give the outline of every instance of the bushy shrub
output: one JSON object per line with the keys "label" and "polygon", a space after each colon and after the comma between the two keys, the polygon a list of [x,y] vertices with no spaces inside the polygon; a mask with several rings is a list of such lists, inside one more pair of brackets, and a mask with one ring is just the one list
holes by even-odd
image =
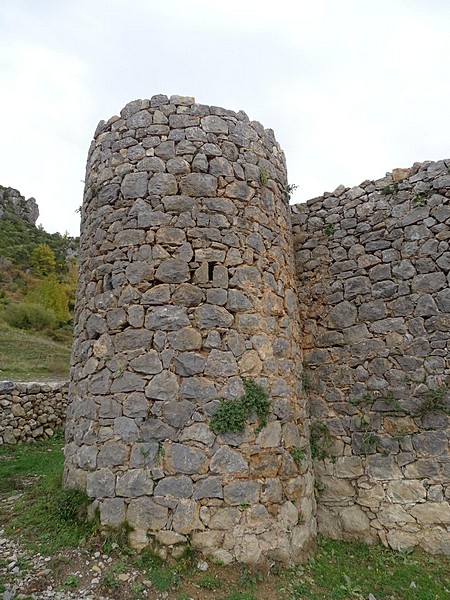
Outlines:
{"label": "bushy shrub", "polygon": [[71,317],[69,310],[69,301],[64,284],[60,283],[54,274],[41,281],[27,294],[26,301],[31,303],[40,305],[52,311],[56,319],[56,322],[60,325],[67,323]]}
{"label": "bushy shrub", "polygon": [[55,313],[50,309],[37,304],[27,303],[10,304],[3,312],[2,317],[5,322],[11,326],[22,329],[41,330],[54,327],[56,323]]}

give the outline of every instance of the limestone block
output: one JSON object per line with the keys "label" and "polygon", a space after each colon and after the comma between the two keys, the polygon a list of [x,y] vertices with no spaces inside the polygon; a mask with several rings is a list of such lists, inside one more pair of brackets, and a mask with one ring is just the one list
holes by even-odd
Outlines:
{"label": "limestone block", "polygon": [[147,531],[145,530],[157,531],[163,529],[167,523],[168,513],[168,508],[158,504],[150,498],[145,496],[140,498],[130,500],[127,512],[127,520],[131,526],[135,528],[138,532],[140,530]]}
{"label": "limestone block", "polygon": [[420,502],[426,496],[426,491],[422,483],[419,481],[398,480],[400,481],[390,481],[387,487],[386,495],[390,502],[403,504]]}

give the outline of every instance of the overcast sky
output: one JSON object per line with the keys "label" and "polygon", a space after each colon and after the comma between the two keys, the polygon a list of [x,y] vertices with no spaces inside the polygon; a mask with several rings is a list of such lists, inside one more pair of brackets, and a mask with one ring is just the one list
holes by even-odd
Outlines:
{"label": "overcast sky", "polygon": [[87,151],[98,120],[117,114],[128,101],[161,93],[194,96],[198,102],[246,112],[250,117],[273,129],[287,157],[290,182],[300,186],[293,199],[299,202],[335,189],[339,184],[353,186],[366,179],[376,179],[396,167],[407,167],[418,161],[450,158],[450,0],[223,0],[0,0],[0,104],[2,117],[0,155],[0,185],[14,187],[27,197],[35,196],[40,208],[39,222],[49,231],[78,235],[79,218],[75,211],[81,203]]}

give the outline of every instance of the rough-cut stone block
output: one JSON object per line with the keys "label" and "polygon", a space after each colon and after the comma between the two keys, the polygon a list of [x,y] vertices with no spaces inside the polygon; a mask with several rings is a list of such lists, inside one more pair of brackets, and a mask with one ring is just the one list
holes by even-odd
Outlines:
{"label": "rough-cut stone block", "polygon": [[113,497],[115,493],[115,477],[111,470],[103,468],[87,474],[86,485],[86,493],[91,498],[104,498]]}
{"label": "rough-cut stone block", "polygon": [[187,263],[179,259],[173,259],[169,258],[162,261],[155,273],[155,277],[156,279],[165,283],[180,283],[188,281],[190,277],[189,267]]}
{"label": "rough-cut stone block", "polygon": [[215,194],[217,186],[217,178],[209,174],[195,173],[191,173],[182,178],[180,184],[182,194],[192,197],[207,197],[212,196]]}
{"label": "rough-cut stone block", "polygon": [[194,493],[193,495],[194,499],[213,498],[223,498],[223,492],[222,485],[220,477],[206,477],[206,478],[197,482],[194,487]]}
{"label": "rough-cut stone block", "polygon": [[140,498],[130,500],[127,512],[127,520],[132,527],[139,529],[157,531],[164,528],[167,522],[168,516],[168,508],[158,504],[150,498],[145,496]]}
{"label": "rough-cut stone block", "polygon": [[238,374],[239,372],[238,366],[235,358],[231,352],[224,352],[214,349],[209,353],[204,370],[205,375],[213,377],[230,377]]}
{"label": "rough-cut stone block", "polygon": [[121,191],[125,199],[126,198],[143,198],[147,193],[148,179],[146,173],[134,173],[125,175],[121,187]]}
{"label": "rough-cut stone block", "polygon": [[157,484],[154,490],[154,495],[157,496],[168,497],[176,499],[191,498],[193,493],[193,486],[191,478],[181,474],[180,476],[166,477]]}
{"label": "rough-cut stone block", "polygon": [[129,469],[121,476],[117,477],[116,490],[116,494],[119,496],[135,498],[137,497],[149,495],[152,493],[154,485],[152,480],[148,471],[144,469]]}
{"label": "rough-cut stone block", "polygon": [[165,370],[153,377],[153,378],[147,386],[145,390],[145,394],[147,398],[164,401],[173,399],[177,395],[179,387],[178,383],[178,379],[175,374],[174,374],[169,371]]}
{"label": "rough-cut stone block", "polygon": [[207,457],[204,451],[181,444],[172,444],[168,446],[165,455],[165,462],[171,473],[193,474],[206,472]]}
{"label": "rough-cut stone block", "polygon": [[260,487],[257,482],[249,481],[237,481],[224,486],[224,501],[231,505],[252,504],[257,503],[259,499]]}
{"label": "rough-cut stone block", "polygon": [[232,473],[245,473],[248,469],[248,463],[239,452],[231,449],[226,446],[223,446],[216,451],[211,460],[210,467],[210,472],[215,473],[229,474]]}

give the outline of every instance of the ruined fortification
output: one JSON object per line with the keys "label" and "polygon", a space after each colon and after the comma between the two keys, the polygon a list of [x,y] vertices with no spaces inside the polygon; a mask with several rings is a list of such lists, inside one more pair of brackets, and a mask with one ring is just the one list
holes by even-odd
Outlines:
{"label": "ruined fortification", "polygon": [[[138,548],[154,543],[163,554],[178,554],[188,541],[218,561],[256,563],[266,559],[292,563],[302,560],[314,542],[317,528],[329,536],[382,542],[397,548],[420,545],[430,551],[450,554],[450,461],[448,447],[448,345],[450,325],[449,269],[450,176],[445,162],[418,165],[352,189],[340,187],[334,193],[290,208],[284,156],[272,133],[242,113],[198,104],[192,98],[156,96],[128,104],[119,115],[99,124],[89,152],[82,218],[79,283],[66,438],[65,485],[86,488],[105,526],[131,525],[131,542]],[[213,426],[211,421],[223,407],[222,423],[231,422],[248,387],[255,402],[266,389],[271,402],[267,423],[250,411],[245,431],[236,434]]]}

